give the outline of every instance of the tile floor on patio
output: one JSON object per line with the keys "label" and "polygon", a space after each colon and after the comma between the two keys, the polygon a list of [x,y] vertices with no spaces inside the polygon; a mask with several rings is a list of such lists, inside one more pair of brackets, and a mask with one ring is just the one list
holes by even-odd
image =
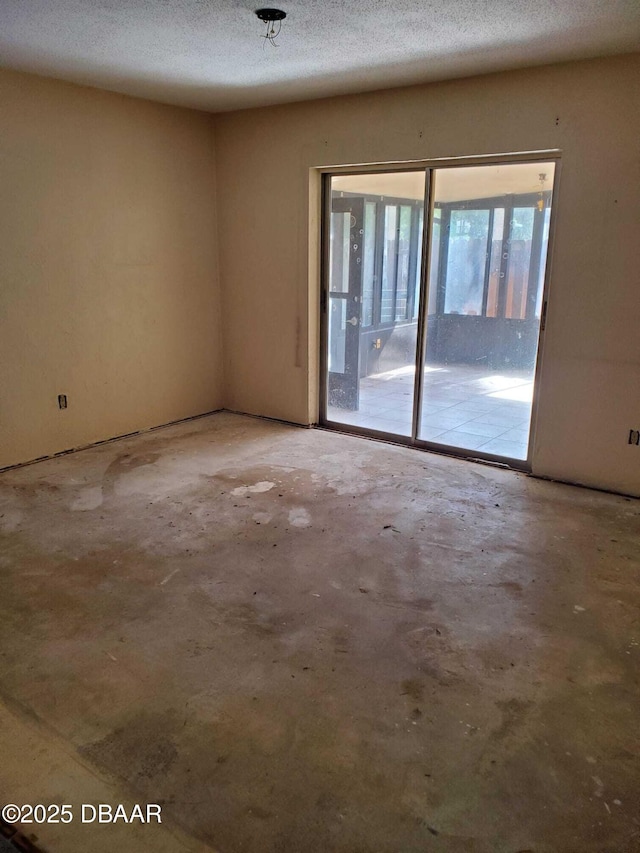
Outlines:
{"label": "tile floor on patio", "polygon": [[[493,371],[473,365],[444,365],[425,367],[424,398],[419,438],[441,444],[521,460],[526,459],[534,379],[530,371],[520,370]],[[360,402],[358,412],[329,406],[327,414],[330,421],[406,436],[411,434],[414,375],[414,367],[406,367],[366,377],[360,381]]]}

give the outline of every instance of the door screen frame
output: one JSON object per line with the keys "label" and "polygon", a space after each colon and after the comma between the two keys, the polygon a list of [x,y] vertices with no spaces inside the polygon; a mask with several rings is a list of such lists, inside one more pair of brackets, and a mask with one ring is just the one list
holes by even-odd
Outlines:
{"label": "door screen frame", "polygon": [[[327,385],[329,393],[338,393],[350,407],[357,408],[359,393],[359,356],[362,307],[363,249],[361,236],[364,232],[364,211],[365,205],[363,199],[331,198],[331,207],[330,214],[348,214],[350,219],[347,240],[349,250],[346,267],[348,285],[346,290],[327,290],[328,318],[333,308],[332,302],[343,305],[345,320],[345,343],[343,359],[344,363],[342,371],[331,371],[327,356]],[[351,251],[352,243],[354,248],[357,251]],[[327,288],[330,282],[330,275],[327,282]]]}
{"label": "door screen frame", "polygon": [[[319,387],[319,427],[385,441],[451,456],[484,461],[530,472],[538,415],[539,385],[543,354],[556,223],[558,215],[558,202],[562,152],[558,149],[537,151],[414,161],[323,167],[314,170],[321,178],[320,198],[321,204],[320,227],[320,350],[318,383]],[[551,196],[551,209],[538,338],[533,379],[533,393],[527,454],[526,460],[515,459],[475,450],[468,450],[418,438],[424,384],[422,378],[427,342],[427,302],[431,260],[430,241],[434,218],[433,171],[469,166],[525,164],[554,162],[554,180]],[[330,266],[328,229],[332,207],[331,178],[336,176],[399,172],[425,171],[425,186],[419,305],[415,365],[414,403],[411,437],[332,420],[327,416],[328,398],[328,318]]]}

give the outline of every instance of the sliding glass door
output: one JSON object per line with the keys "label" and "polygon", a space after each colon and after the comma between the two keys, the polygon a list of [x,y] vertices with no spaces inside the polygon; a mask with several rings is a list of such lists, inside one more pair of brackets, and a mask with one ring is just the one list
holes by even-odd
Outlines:
{"label": "sliding glass door", "polygon": [[328,425],[379,434],[468,455],[525,462],[528,454],[536,364],[543,309],[543,298],[555,163],[540,161],[334,176],[328,182],[329,245],[326,249],[325,387],[323,419]]}
{"label": "sliding glass door", "polygon": [[412,436],[423,224],[425,173],[420,171],[332,177],[329,219],[327,306],[328,327],[326,419],[335,423],[407,437]]}

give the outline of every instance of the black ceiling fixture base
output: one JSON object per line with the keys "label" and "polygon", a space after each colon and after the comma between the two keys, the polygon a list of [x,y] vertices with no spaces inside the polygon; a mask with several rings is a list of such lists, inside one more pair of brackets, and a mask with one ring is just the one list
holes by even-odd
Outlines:
{"label": "black ceiling fixture base", "polygon": [[286,16],[286,12],[279,9],[271,8],[262,8],[255,11],[257,17],[264,22],[269,22],[282,21]]}

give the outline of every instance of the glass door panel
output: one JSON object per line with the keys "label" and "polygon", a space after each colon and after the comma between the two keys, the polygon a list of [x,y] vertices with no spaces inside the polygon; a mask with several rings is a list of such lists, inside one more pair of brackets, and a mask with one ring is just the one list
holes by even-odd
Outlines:
{"label": "glass door panel", "polygon": [[490,317],[496,317],[498,313],[498,297],[501,267],[502,251],[504,232],[504,216],[505,212],[503,207],[497,207],[492,210],[492,233],[491,252],[489,266],[489,279],[488,283],[485,316]]}
{"label": "glass door panel", "polygon": [[413,430],[414,389],[422,256],[425,173],[421,170],[405,172],[379,172],[356,175],[340,175],[331,177],[331,214],[328,274],[327,331],[327,386],[325,419],[329,422],[394,435],[410,437]]}
{"label": "glass door panel", "polygon": [[346,300],[331,296],[329,308],[329,338],[330,344],[328,352],[328,369],[330,373],[344,375],[346,367],[346,309],[347,305]]}
{"label": "glass door panel", "polygon": [[417,438],[431,443],[485,455],[521,460],[527,459],[547,246],[554,162],[435,169],[432,174],[429,294],[422,395]]}
{"label": "glass door panel", "polygon": [[407,320],[407,300],[409,284],[410,251],[411,241],[411,220],[412,210],[410,206],[401,206],[398,233],[396,286],[395,303],[395,322]]}
{"label": "glass door panel", "polygon": [[447,260],[447,270],[444,286],[445,299],[444,312],[449,314],[480,315],[482,308],[483,290],[489,228],[489,210],[452,210],[450,218]]}
{"label": "glass door panel", "polygon": [[358,198],[332,198],[330,219],[328,319],[328,346],[327,350],[328,386],[328,397],[334,407],[351,411],[359,409],[359,328],[361,320],[363,255],[362,238],[364,226],[364,201]]}
{"label": "glass door panel", "polygon": [[365,219],[363,241],[364,252],[363,269],[362,327],[372,327],[374,320],[374,284],[375,266],[376,204],[372,202],[365,202]]}
{"label": "glass door panel", "polygon": [[528,207],[514,207],[510,227],[510,235],[508,241],[509,257],[505,316],[511,319],[526,319],[528,284],[530,266],[535,208],[533,205]]}

